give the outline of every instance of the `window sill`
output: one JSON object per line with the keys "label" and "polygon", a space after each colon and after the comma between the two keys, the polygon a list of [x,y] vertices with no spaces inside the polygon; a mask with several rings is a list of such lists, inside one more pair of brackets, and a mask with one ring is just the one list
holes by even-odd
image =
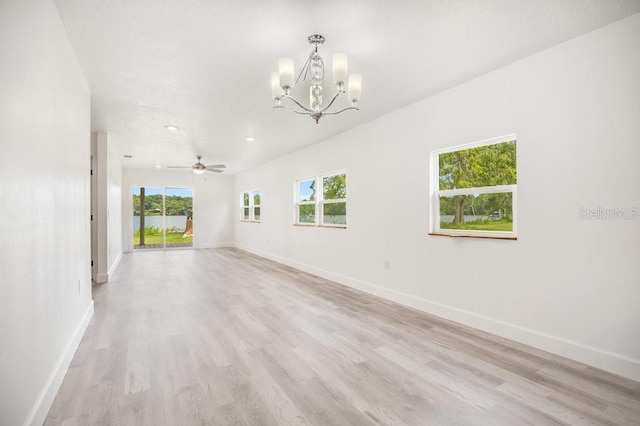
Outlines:
{"label": "window sill", "polygon": [[429,232],[428,235],[433,236],[441,236],[459,238],[473,238],[486,239],[509,240],[517,240],[517,237],[497,236],[493,236],[471,235],[461,235],[457,234],[439,233]]}
{"label": "window sill", "polygon": [[253,220],[255,221],[247,220],[242,220],[239,222],[246,223],[260,223],[260,221],[257,221]]}
{"label": "window sill", "polygon": [[322,225],[309,224],[301,223],[294,223],[293,226],[302,227],[310,227],[323,228],[342,229],[347,229],[347,226],[342,226]]}

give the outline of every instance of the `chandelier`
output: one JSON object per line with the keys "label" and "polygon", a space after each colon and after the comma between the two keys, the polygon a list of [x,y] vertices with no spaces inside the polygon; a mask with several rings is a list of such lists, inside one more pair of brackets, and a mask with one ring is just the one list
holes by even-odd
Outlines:
{"label": "chandelier", "polygon": [[[338,53],[333,55],[332,69],[333,73],[333,81],[336,86],[337,91],[330,99],[326,106],[323,103],[325,68],[323,59],[318,52],[318,46],[324,43],[325,39],[322,35],[312,35],[307,38],[313,48],[306,62],[294,82],[294,63],[292,58],[279,58],[279,72],[272,73],[271,78],[272,96],[274,100],[274,108],[284,108],[298,114],[311,116],[317,124],[320,118],[326,115],[335,115],[348,110],[358,110],[358,103],[361,93],[361,76],[356,74],[348,75],[347,58],[345,54]],[[291,94],[291,90],[294,85],[302,81],[309,81],[309,103],[308,107],[294,98]],[[340,95],[345,93],[345,86],[348,80],[347,98],[351,106],[335,111],[328,111]],[[283,104],[284,100],[291,103],[292,107]]]}

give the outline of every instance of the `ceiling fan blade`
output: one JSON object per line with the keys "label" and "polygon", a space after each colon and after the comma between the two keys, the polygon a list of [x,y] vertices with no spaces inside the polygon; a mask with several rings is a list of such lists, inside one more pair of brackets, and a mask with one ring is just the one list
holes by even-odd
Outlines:
{"label": "ceiling fan blade", "polygon": [[212,168],[207,167],[206,170],[210,172],[218,173],[222,173],[223,171],[223,170]]}
{"label": "ceiling fan blade", "polygon": [[165,166],[168,168],[185,168],[190,169],[193,167],[191,166]]}
{"label": "ceiling fan blade", "polygon": [[222,164],[218,164],[216,165],[208,165],[205,167],[210,168],[208,167],[213,168],[219,168],[223,169],[227,167],[226,166]]}

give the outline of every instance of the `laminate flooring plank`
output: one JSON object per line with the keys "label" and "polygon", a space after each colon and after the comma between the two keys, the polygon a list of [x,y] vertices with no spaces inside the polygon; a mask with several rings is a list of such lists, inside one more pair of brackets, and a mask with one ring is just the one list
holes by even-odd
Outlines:
{"label": "laminate flooring plank", "polygon": [[234,383],[233,381],[228,379],[229,377],[233,377],[233,375],[229,375],[227,369],[221,369],[201,378],[202,382],[202,392],[204,395],[201,409],[203,412],[212,411],[206,409],[209,407],[214,409],[228,405],[236,402],[233,395]]}
{"label": "laminate flooring plank", "polygon": [[95,312],[46,419],[45,425],[155,426],[226,425],[470,425],[505,426],[534,425],[640,425],[640,383],[515,342],[390,302],[236,249],[145,251],[124,254],[110,283],[94,285]]}
{"label": "laminate flooring plank", "polygon": [[124,393],[128,394],[140,392],[149,389],[150,376],[149,353],[148,343],[139,340],[129,339],[125,377],[125,388]]}
{"label": "laminate flooring plank", "polygon": [[554,402],[547,397],[542,397],[538,393],[517,385],[509,383],[505,383],[499,386],[499,391],[512,398],[520,403],[537,410],[543,411],[556,420],[572,425],[588,425],[590,426],[607,424],[572,409],[562,404]]}
{"label": "laminate flooring plank", "polygon": [[317,377],[313,377],[307,380],[292,382],[283,387],[294,403],[309,421],[313,425],[344,425],[361,426],[375,424],[371,418],[351,405],[345,404],[342,400],[342,395],[331,385]]}
{"label": "laminate flooring plank", "polygon": [[562,422],[541,411],[523,405],[516,402],[503,401],[498,405],[493,407],[481,415],[476,415],[471,418],[464,418],[464,424],[488,426],[504,425],[515,426],[537,426],[541,425],[550,426],[568,426],[568,423]]}
{"label": "laminate flooring plank", "polygon": [[80,420],[81,424],[90,425],[106,425],[113,424],[111,418],[113,414],[110,409],[112,402],[113,387],[110,385],[100,385],[98,384],[91,387],[80,396],[80,410],[74,413],[74,417]]}
{"label": "laminate flooring plank", "polygon": [[382,347],[375,350],[391,362],[407,371],[408,373],[412,373],[426,382],[436,384],[445,392],[447,392],[470,405],[486,409],[490,408],[497,404],[497,398],[495,398],[489,393],[483,391],[486,385],[475,384],[464,375],[454,373],[444,368],[433,360],[425,360],[426,362],[417,362],[408,358],[401,353],[397,352],[385,347]]}
{"label": "laminate flooring plank", "polygon": [[293,352],[297,358],[311,369],[319,379],[327,383],[339,397],[344,403],[346,402],[360,412],[365,413],[371,410],[371,406],[366,396],[361,396],[354,387],[351,387],[344,379],[343,375],[329,367],[329,363],[321,356],[314,352],[299,348],[295,348]]}
{"label": "laminate flooring plank", "polygon": [[640,417],[640,394],[637,390],[629,389],[624,386],[620,386],[607,381],[603,381],[596,377],[589,377],[587,370],[580,374],[575,373],[548,367],[543,367],[538,371],[539,381],[545,380],[552,383],[550,386],[555,386],[565,388],[569,387],[572,394],[574,389],[592,397],[585,402],[591,405],[595,404],[594,399],[596,395],[603,405],[612,405],[621,407],[635,413]]}

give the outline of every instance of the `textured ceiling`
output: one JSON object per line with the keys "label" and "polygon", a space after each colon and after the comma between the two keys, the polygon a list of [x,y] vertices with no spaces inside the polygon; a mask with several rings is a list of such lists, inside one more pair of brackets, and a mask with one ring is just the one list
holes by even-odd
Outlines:
{"label": "textured ceiling", "polygon": [[[201,154],[206,164],[227,163],[227,173],[238,172],[314,143],[517,60],[640,11],[640,0],[352,0],[271,0],[54,0],[91,91],[92,130],[108,133],[120,151],[133,157],[124,161],[125,167],[148,167],[187,164]],[[311,50],[305,38],[315,32],[328,38],[319,50],[329,64],[332,53],[343,52],[349,56],[349,71],[363,75],[361,110],[323,118],[317,126],[310,118],[271,108],[270,73],[277,70],[278,57],[292,57],[299,68]],[[180,126],[175,133],[164,129],[169,124]],[[255,137],[254,144],[243,140],[248,135]]]}

